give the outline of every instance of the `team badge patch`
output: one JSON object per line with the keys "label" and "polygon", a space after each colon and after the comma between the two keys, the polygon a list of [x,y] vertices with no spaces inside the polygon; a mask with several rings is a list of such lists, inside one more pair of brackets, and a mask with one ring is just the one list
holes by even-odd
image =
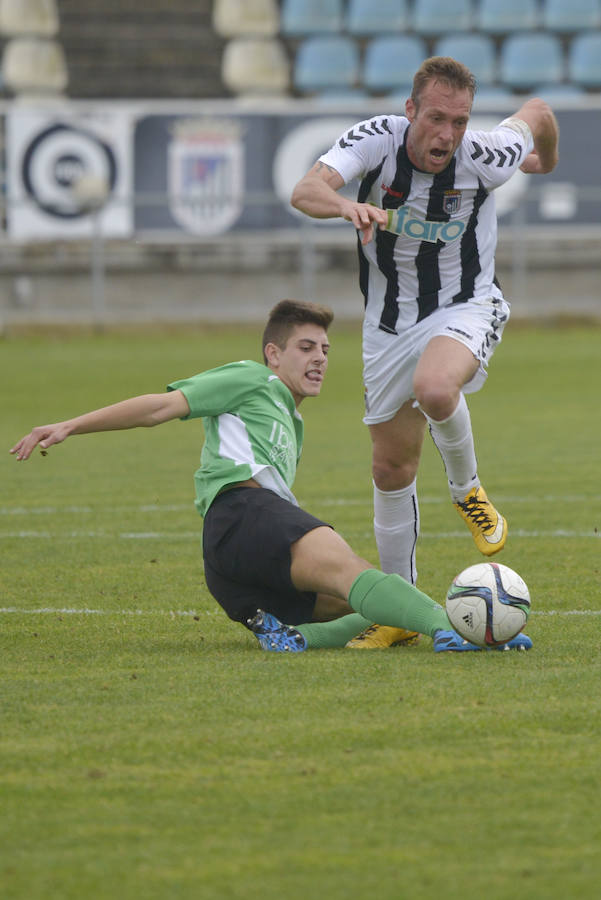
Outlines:
{"label": "team badge patch", "polygon": [[460,190],[449,190],[444,192],[443,207],[446,214],[452,214],[460,210],[462,194]]}
{"label": "team badge patch", "polygon": [[168,167],[169,205],[171,214],[181,227],[192,233],[206,235],[218,234],[228,229],[241,215],[243,203],[243,147],[239,125],[233,120],[204,120],[180,119],[174,124],[168,152]]}

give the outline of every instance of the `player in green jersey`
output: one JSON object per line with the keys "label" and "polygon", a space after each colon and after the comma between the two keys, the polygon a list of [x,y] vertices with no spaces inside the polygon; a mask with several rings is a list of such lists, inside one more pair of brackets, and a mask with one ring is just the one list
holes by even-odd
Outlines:
{"label": "player in green jersey", "polygon": [[[291,490],[302,448],[304,426],[298,408],[304,398],[319,395],[328,363],[328,329],[333,317],[328,309],[312,304],[285,299],[273,308],[263,335],[264,364],[251,361],[232,363],[168,385],[167,392],[139,396],[54,424],[36,427],[10,450],[18,460],[27,460],[38,444],[43,451],[73,435],[157,425],[175,419],[202,418],[206,437],[195,479],[197,509],[204,518],[203,553],[207,587],[229,616],[251,630],[265,650],[296,651],[320,647],[340,647],[374,622],[404,629],[409,643],[420,633],[433,637],[435,650],[479,650],[452,631],[444,608],[398,575],[381,572],[356,554],[330,526],[300,508]],[[529,650],[532,641],[521,634],[506,646]]]}

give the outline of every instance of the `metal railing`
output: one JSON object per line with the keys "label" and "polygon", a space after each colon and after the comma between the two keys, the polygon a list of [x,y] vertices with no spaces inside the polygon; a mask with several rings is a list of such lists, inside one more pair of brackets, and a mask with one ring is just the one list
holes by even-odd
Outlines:
{"label": "metal railing", "polygon": [[[121,279],[152,272],[157,276],[157,291],[162,293],[168,280],[211,274],[229,290],[231,304],[242,304],[253,279],[262,279],[263,286],[275,272],[295,283],[297,292],[307,299],[323,299],[325,277],[329,277],[327,293],[333,293],[332,276],[338,271],[342,288],[348,295],[350,283],[356,284],[356,240],[350,224],[328,225],[303,217],[277,228],[232,229],[222,234],[203,238],[174,229],[168,231],[140,232],[127,239],[111,239],[103,230],[102,204],[93,205],[88,209],[89,235],[76,239],[17,243],[3,239],[4,260],[0,267],[0,315],[5,328],[15,323],[42,323],[65,318],[60,299],[68,294],[74,277],[78,278],[79,301],[69,304],[75,320],[84,320],[97,326],[120,321],[123,311],[116,284]],[[601,316],[601,186],[577,188],[573,185],[555,187],[555,193],[542,183],[529,185],[517,206],[500,220],[497,260],[505,293],[514,300],[515,308],[536,305],[537,315],[556,314],[563,308],[575,314]],[[215,317],[223,303],[223,291],[204,296],[202,306],[190,306],[192,318]],[[282,201],[273,194],[260,193],[244,195],[244,208],[282,209]],[[163,193],[129,198],[133,208],[165,205],[169,198]],[[146,293],[139,298],[138,320],[151,319],[159,298]],[[533,225],[529,219],[534,204],[539,210],[546,203],[546,225]],[[574,210],[586,210],[585,224],[574,218]],[[186,315],[182,304],[177,316]],[[63,292],[55,285],[63,281]]]}

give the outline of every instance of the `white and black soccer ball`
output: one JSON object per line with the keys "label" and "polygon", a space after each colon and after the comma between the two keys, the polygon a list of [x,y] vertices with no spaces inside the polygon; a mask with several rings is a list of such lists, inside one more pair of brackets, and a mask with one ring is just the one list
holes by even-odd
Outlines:
{"label": "white and black soccer ball", "polygon": [[448,590],[446,600],[446,611],[452,626],[464,639],[481,647],[492,647],[503,644],[515,637],[525,626],[529,615],[531,603],[528,587],[520,575],[504,564],[485,562],[469,567],[456,576]]}

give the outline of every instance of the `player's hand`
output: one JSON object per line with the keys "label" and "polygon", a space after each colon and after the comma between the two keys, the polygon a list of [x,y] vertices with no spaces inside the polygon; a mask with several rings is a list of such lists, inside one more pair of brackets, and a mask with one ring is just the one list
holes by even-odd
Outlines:
{"label": "player's hand", "polygon": [[361,232],[361,242],[364,246],[374,238],[374,227],[383,228],[387,225],[388,216],[386,211],[378,207],[365,203],[349,202],[345,204],[341,214],[344,219],[352,223],[356,229]]}
{"label": "player's hand", "polygon": [[39,445],[43,453],[49,447],[65,440],[69,433],[68,427],[66,423],[60,423],[35,427],[32,431],[11,448],[10,453],[15,455],[18,461],[27,460],[37,445]]}
{"label": "player's hand", "polygon": [[543,170],[539,156],[537,152],[533,151],[527,156],[519,167],[521,171],[527,174],[545,174],[545,170]]}

